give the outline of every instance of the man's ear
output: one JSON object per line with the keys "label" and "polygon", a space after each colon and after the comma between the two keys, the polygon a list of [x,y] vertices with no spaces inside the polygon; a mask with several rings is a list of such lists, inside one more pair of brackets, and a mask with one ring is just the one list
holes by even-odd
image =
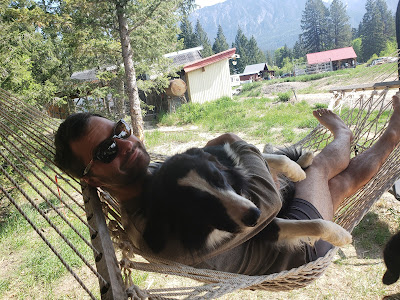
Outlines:
{"label": "man's ear", "polygon": [[101,185],[101,181],[95,177],[91,176],[87,176],[87,175],[81,178],[81,179],[87,183],[89,185],[93,187],[100,187]]}

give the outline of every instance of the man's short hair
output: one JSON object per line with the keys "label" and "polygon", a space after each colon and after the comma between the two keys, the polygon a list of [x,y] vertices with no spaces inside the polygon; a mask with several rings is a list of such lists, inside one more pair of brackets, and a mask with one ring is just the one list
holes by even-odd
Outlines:
{"label": "man's short hair", "polygon": [[55,164],[62,170],[73,177],[80,178],[82,177],[85,166],[83,161],[74,154],[70,146],[70,142],[77,140],[83,136],[87,131],[88,126],[90,118],[94,116],[102,117],[101,115],[89,113],[77,113],[69,116],[61,123],[56,133],[55,138],[55,143],[56,151],[54,159]]}

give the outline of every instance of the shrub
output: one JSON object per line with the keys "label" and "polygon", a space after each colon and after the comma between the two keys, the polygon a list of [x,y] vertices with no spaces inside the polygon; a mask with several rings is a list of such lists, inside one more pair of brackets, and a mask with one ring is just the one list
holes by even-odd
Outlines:
{"label": "shrub", "polygon": [[278,100],[282,102],[287,102],[291,99],[292,93],[293,92],[288,91],[286,92],[276,94],[278,95]]}

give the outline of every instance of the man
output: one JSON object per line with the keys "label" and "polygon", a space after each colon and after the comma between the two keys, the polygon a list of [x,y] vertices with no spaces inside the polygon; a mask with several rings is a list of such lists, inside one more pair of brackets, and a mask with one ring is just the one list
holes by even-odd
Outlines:
{"label": "man", "polygon": [[[114,123],[104,118],[89,114],[78,114],[69,117],[60,127],[56,135],[56,163],[66,172],[85,181],[91,186],[100,187],[108,192],[118,200],[129,219],[126,226],[134,245],[140,249],[145,249],[141,235],[144,221],[140,216],[141,194],[144,181],[157,169],[149,164],[150,159],[142,143],[132,135],[123,122]],[[292,219],[310,219],[321,218],[332,221],[334,213],[344,198],[351,195],[371,179],[400,140],[400,100],[397,94],[393,99],[393,114],[386,130],[374,145],[350,161],[350,146],[353,136],[350,130],[338,116],[329,110],[322,109],[312,112],[318,121],[333,133],[334,140],[315,157],[311,166],[306,171],[307,179],[296,183],[295,198],[283,216]],[[173,259],[199,267],[252,275],[268,274],[299,266],[325,255],[332,245],[319,240],[314,247],[305,244],[294,252],[288,249],[275,249],[265,242],[259,233],[279,211],[281,207],[279,195],[270,173],[259,152],[254,146],[248,144],[233,134],[225,134],[211,141],[207,145],[230,143],[232,147],[238,154],[250,176],[249,183],[253,194],[250,198],[261,207],[262,219],[252,231],[241,234],[203,257],[192,259],[180,257],[180,251],[172,247],[163,257]]]}

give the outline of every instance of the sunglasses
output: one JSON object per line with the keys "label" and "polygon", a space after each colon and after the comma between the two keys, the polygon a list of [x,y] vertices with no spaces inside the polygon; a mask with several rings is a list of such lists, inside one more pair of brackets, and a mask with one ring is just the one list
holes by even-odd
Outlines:
{"label": "sunglasses", "polygon": [[93,151],[93,157],[90,161],[86,167],[83,172],[83,176],[88,174],[95,160],[98,160],[104,163],[109,163],[114,160],[118,153],[118,147],[116,141],[115,143],[115,138],[120,139],[127,139],[131,134],[131,127],[125,121],[121,119],[116,124],[113,129],[113,135],[100,143]]}

